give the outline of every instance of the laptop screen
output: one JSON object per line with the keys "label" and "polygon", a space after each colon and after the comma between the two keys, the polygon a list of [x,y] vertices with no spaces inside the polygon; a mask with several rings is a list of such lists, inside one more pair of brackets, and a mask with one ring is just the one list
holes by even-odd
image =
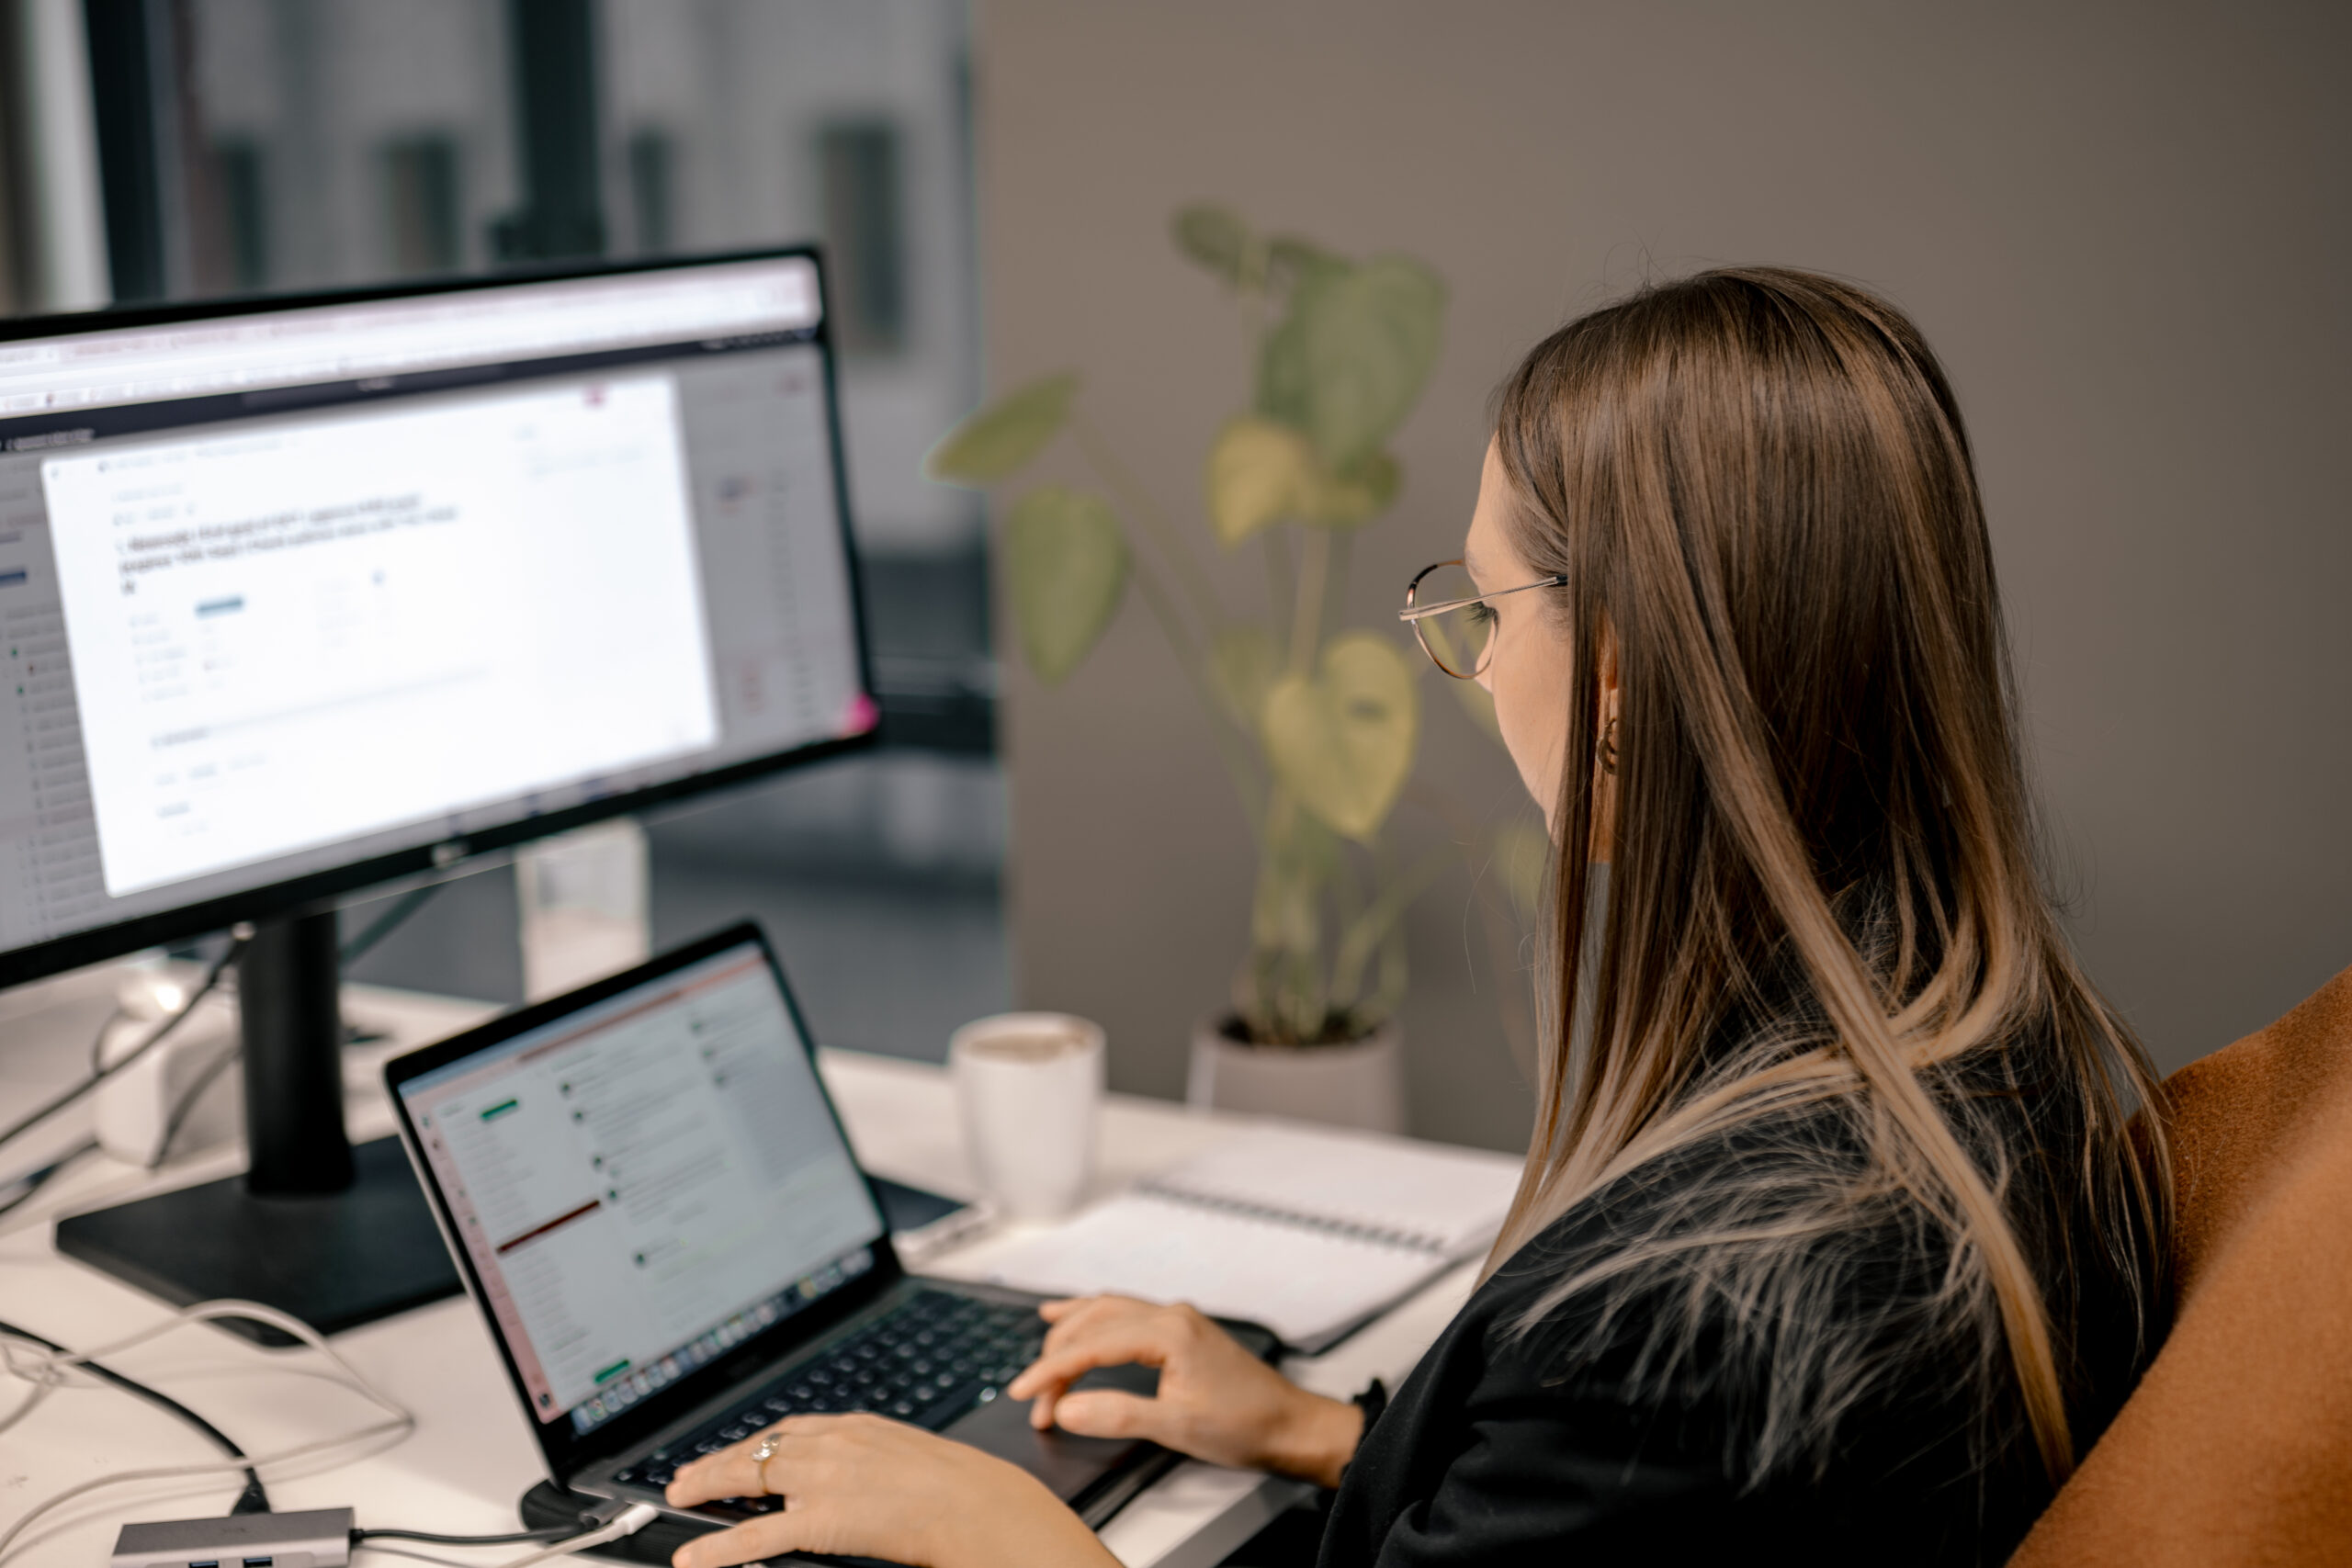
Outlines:
{"label": "laptop screen", "polygon": [[400,1085],[404,1107],[540,1423],[565,1421],[582,1434],[872,1268],[885,1223],[837,1126],[773,970],[757,942],[748,942],[431,1070]]}

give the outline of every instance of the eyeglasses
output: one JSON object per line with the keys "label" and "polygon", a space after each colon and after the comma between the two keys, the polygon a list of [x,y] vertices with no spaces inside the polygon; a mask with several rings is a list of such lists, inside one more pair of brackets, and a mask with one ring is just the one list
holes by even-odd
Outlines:
{"label": "eyeglasses", "polygon": [[1432,565],[1415,576],[1408,587],[1399,619],[1412,626],[1425,652],[1442,672],[1456,679],[1474,679],[1485,670],[1492,656],[1495,615],[1487,602],[1494,598],[1532,590],[1565,586],[1567,578],[1557,574],[1511,588],[1481,593],[1462,561],[1455,559]]}

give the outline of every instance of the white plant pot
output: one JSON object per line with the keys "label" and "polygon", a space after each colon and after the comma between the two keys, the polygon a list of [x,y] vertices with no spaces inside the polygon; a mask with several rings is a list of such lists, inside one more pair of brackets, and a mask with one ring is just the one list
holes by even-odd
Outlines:
{"label": "white plant pot", "polygon": [[1258,1114],[1277,1115],[1385,1133],[1401,1133],[1404,1128],[1401,1032],[1393,1020],[1362,1041],[1342,1044],[1303,1046],[1264,1046],[1233,1041],[1223,1032],[1221,1020],[1212,1018],[1195,1026],[1191,1049],[1186,1101],[1195,1106]]}

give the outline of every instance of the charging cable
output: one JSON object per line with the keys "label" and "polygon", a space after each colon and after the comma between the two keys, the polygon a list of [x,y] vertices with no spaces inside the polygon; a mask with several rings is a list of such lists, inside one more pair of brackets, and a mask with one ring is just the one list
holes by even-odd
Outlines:
{"label": "charging cable", "polygon": [[[271,1505],[257,1472],[251,1468],[248,1455],[222,1431],[191,1409],[162,1393],[85,1357],[79,1362],[80,1370],[181,1419],[236,1461],[248,1461],[246,1488],[231,1510],[232,1514],[268,1512]],[[70,1354],[63,1346],[8,1322],[0,1319],[0,1341],[21,1340],[58,1356]],[[5,1425],[12,1426],[52,1384],[43,1382],[21,1408],[9,1414]]]}
{"label": "charging cable", "polygon": [[611,1522],[585,1535],[560,1542],[511,1560],[496,1568],[525,1568],[606,1544],[635,1533],[660,1517],[660,1510],[649,1503],[633,1503]]}
{"label": "charging cable", "polygon": [[363,1397],[388,1413],[388,1418],[338,1436],[260,1454],[206,1463],[143,1468],[100,1476],[49,1496],[15,1519],[0,1537],[0,1563],[36,1521],[74,1499],[97,1490],[127,1483],[248,1472],[334,1454],[327,1469],[366,1456],[357,1447],[373,1443],[368,1453],[397,1445],[415,1429],[415,1416],[358,1371],[311,1325],[276,1308],[256,1303],[229,1299],[195,1303],[156,1325],[90,1351],[28,1353],[18,1341],[0,1337],[0,1367],[34,1388],[19,1404],[0,1418],[0,1432],[13,1427],[74,1371],[99,1357],[111,1357],[161,1337],[187,1324],[234,1317],[257,1321],[278,1329],[319,1352],[331,1364],[328,1371],[316,1374]]}
{"label": "charging cable", "polygon": [[[481,1546],[524,1542],[542,1543],[539,1549],[491,1568],[523,1568],[608,1544],[633,1534],[660,1517],[660,1510],[647,1503],[633,1503],[623,1506],[610,1503],[583,1514],[578,1525],[498,1535],[462,1536],[399,1529],[364,1529],[352,1531],[353,1551],[371,1551],[424,1557],[378,1543],[386,1540],[416,1541],[438,1545]],[[616,1509],[609,1518],[603,1517],[605,1508]]]}

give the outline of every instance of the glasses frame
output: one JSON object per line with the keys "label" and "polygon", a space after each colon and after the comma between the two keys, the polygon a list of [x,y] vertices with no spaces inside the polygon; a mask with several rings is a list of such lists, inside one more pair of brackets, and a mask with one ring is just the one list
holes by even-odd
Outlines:
{"label": "glasses frame", "polygon": [[1491,662],[1494,644],[1491,637],[1476,666],[1466,675],[1449,668],[1430,643],[1421,623],[1430,617],[1507,595],[1533,590],[1566,586],[1567,578],[1557,573],[1521,585],[1423,605],[1416,602],[1422,582],[1430,574],[1448,567],[1460,567],[1465,564],[1458,558],[1431,564],[1414,576],[1408,587],[1405,605],[1398,613],[1399,621],[1411,625],[1427,658],[1444,674],[1453,679],[1475,680]]}

